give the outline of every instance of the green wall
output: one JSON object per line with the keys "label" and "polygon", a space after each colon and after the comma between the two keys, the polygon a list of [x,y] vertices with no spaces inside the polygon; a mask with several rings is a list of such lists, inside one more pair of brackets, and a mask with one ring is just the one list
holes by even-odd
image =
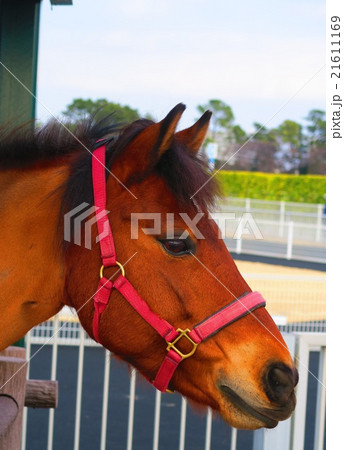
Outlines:
{"label": "green wall", "polygon": [[[38,39],[40,4],[40,0],[0,0],[0,63],[0,107],[0,124],[5,124],[9,123],[13,124],[27,121],[35,117],[36,102],[34,97],[36,95],[36,84]],[[21,82],[34,96],[32,96],[20,83]],[[6,70],[3,65],[10,70]]]}

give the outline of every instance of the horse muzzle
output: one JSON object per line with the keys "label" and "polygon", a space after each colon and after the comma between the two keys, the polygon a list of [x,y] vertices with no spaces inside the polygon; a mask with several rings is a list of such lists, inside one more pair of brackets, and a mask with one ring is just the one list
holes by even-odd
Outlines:
{"label": "horse muzzle", "polygon": [[297,370],[282,363],[275,363],[267,367],[262,376],[262,385],[265,391],[260,394],[264,395],[265,401],[258,400],[258,395],[252,395],[252,392],[246,392],[245,387],[232,386],[230,380],[225,377],[221,376],[218,381],[217,385],[222,397],[225,401],[227,408],[234,409],[247,420],[243,420],[243,428],[257,428],[261,427],[272,428],[276,427],[279,421],[285,420],[289,418],[294,410],[296,405],[296,399],[294,389],[298,381],[298,374]]}

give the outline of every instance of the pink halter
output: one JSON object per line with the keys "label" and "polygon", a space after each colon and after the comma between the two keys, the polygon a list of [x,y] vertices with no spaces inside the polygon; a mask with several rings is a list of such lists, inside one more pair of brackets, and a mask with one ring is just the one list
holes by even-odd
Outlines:
{"label": "pink halter", "polygon": [[[167,343],[167,353],[152,384],[163,393],[167,391],[171,379],[180,362],[193,355],[200,343],[224,327],[246,315],[255,309],[263,306],[267,303],[259,292],[252,292],[230,303],[195,326],[192,330],[188,329],[182,330],[173,326],[153,312],[125,276],[124,267],[117,261],[114,243],[109,220],[105,213],[106,201],[106,195],[105,156],[106,146],[103,142],[93,153],[92,160],[92,171],[94,200],[102,261],[103,264],[100,271],[100,281],[94,300],[93,334],[96,341],[100,343],[99,334],[100,317],[107,305],[113,289],[117,289],[144,320],[152,326]],[[103,268],[118,265],[122,271],[114,282],[103,276]],[[184,338],[189,342],[191,350],[185,354],[177,347],[178,341]]]}

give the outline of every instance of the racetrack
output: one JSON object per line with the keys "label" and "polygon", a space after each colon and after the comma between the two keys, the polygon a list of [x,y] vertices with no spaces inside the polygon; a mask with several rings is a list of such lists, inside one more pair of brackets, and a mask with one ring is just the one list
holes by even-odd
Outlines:
{"label": "racetrack", "polygon": [[288,323],[315,321],[321,321],[326,319],[326,292],[325,273],[321,271],[299,268],[268,264],[257,262],[235,260],[237,266],[252,289],[261,292],[267,301],[267,308],[271,315],[285,317]]}

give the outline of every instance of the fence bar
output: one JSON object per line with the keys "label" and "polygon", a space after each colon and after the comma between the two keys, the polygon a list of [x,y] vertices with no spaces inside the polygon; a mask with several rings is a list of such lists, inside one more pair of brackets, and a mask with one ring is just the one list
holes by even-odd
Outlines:
{"label": "fence bar", "polygon": [[179,450],[184,450],[185,446],[185,439],[186,423],[187,403],[184,397],[182,397],[181,406],[181,410],[180,429]]}
{"label": "fence bar", "polygon": [[286,202],[282,201],[280,203],[280,210],[279,227],[279,236],[282,237],[283,235],[284,226],[285,218],[285,203]]}
{"label": "fence bar", "polygon": [[236,450],[237,442],[237,429],[233,428],[231,430],[232,434],[231,432],[231,445],[230,449],[232,450]]}
{"label": "fence bar", "polygon": [[101,432],[100,450],[106,450],[106,435],[107,431],[108,409],[109,386],[110,370],[110,360],[111,354],[107,349],[105,352],[104,376],[103,395],[102,417]]}
{"label": "fence bar", "polygon": [[79,351],[78,366],[77,383],[76,406],[75,420],[74,443],[74,450],[79,450],[80,434],[81,411],[82,395],[83,371],[84,359],[85,337],[85,333],[83,329],[80,329],[80,340]]}
{"label": "fence bar", "polygon": [[294,227],[294,223],[290,221],[288,224],[288,229],[287,246],[287,250],[286,257],[289,261],[292,257],[292,254],[293,238]]}
{"label": "fence bar", "polygon": [[323,206],[322,204],[318,204],[317,213],[316,232],[316,236],[315,238],[317,242],[319,242],[321,237],[322,223],[323,210]]}
{"label": "fence bar", "polygon": [[210,408],[208,408],[207,418],[206,422],[206,426],[205,445],[205,450],[210,450],[211,448],[211,442],[212,424],[212,413]]}
{"label": "fence bar", "polygon": [[[25,339],[25,358],[27,362],[27,377],[29,380],[30,368],[31,345],[31,330],[26,334]],[[22,428],[21,450],[26,450],[27,427],[27,416],[28,412],[27,407],[24,407],[23,411]]]}
{"label": "fence bar", "polygon": [[243,231],[242,226],[242,217],[240,220],[236,231],[234,237],[236,240],[236,252],[237,254],[241,254],[242,248],[242,235]]}
{"label": "fence bar", "polygon": [[241,237],[237,239],[236,242],[236,252],[237,254],[241,254],[242,248],[242,241]]}
{"label": "fence bar", "polygon": [[155,409],[154,424],[153,445],[153,450],[158,450],[159,442],[160,419],[161,405],[161,391],[156,390],[155,401]]}
{"label": "fence bar", "polygon": [[306,413],[307,393],[308,377],[309,355],[309,349],[306,341],[299,337],[298,344],[298,348],[296,361],[299,374],[299,381],[296,390],[297,403],[296,408],[292,417],[292,443],[291,448],[294,450],[303,450],[304,446],[305,423]]}
{"label": "fence bar", "polygon": [[[273,429],[268,429],[262,428],[254,432],[253,437],[253,450],[293,450],[290,446],[291,423],[291,419],[283,421],[279,423],[277,427]],[[283,337],[293,359],[295,354],[296,339],[294,334],[287,333],[283,333]]]}
{"label": "fence bar", "polygon": [[128,421],[128,425],[127,446],[127,450],[132,450],[133,438],[134,416],[135,399],[136,379],[136,370],[132,370],[130,380],[129,406]]}
{"label": "fence bar", "polygon": [[[315,376],[309,372],[309,352],[315,348],[324,347],[326,344],[325,337],[325,333],[294,333],[297,337],[298,348],[296,361],[299,374],[299,381],[296,390],[297,403],[296,408],[292,417],[292,437],[291,448],[294,450],[304,450],[306,410],[307,398],[308,376]],[[317,379],[319,384],[324,384],[321,379]]]}
{"label": "fence bar", "polygon": [[326,348],[322,346],[320,353],[319,367],[318,378],[321,382],[318,383],[317,390],[316,416],[315,423],[315,429],[314,450],[322,450],[324,445],[325,416],[326,391],[325,387],[326,383]]}
{"label": "fence bar", "polygon": [[[53,322],[53,340],[52,351],[51,374],[51,380],[56,380],[57,360],[58,343],[59,321],[58,316],[55,316]],[[55,409],[50,407],[49,412],[48,435],[47,446],[47,450],[52,450],[53,446],[54,417]]]}

